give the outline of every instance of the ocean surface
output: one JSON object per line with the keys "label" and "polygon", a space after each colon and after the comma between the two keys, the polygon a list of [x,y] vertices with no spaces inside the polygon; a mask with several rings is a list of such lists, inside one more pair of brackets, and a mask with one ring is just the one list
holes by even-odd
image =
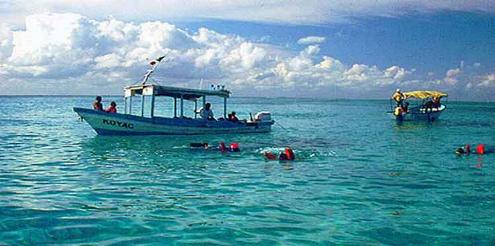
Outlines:
{"label": "ocean surface", "polygon": [[[87,124],[79,120],[72,107],[90,107],[93,97],[0,97],[0,245],[88,244],[93,245],[129,245],[142,244],[165,245],[326,245],[330,244],[437,245],[495,245],[495,153],[482,156],[474,155],[458,157],[454,153],[455,148],[462,145],[483,143],[495,149],[495,103],[473,103],[451,102],[440,120],[432,123],[410,122],[399,125],[384,113],[389,107],[388,100],[323,100],[301,99],[232,98],[228,110],[234,110],[244,119],[250,112],[269,110],[277,123],[270,134],[199,136],[113,137],[97,136]],[[187,146],[192,142],[207,142],[214,146],[220,141],[239,142],[242,152],[222,154],[216,151],[192,150]],[[265,161],[261,154],[266,151],[280,152],[286,145],[294,148],[297,160],[293,162]],[[123,110],[122,97],[104,97],[105,107],[114,99]],[[221,104],[212,104],[215,114],[220,115]]]}

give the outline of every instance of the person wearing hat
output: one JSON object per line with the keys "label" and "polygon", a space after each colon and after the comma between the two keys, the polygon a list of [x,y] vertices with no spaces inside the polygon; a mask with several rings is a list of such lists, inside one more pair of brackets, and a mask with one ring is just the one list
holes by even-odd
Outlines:
{"label": "person wearing hat", "polygon": [[397,105],[397,107],[401,107],[403,106],[403,102],[405,98],[404,94],[399,90],[401,89],[397,89],[395,93],[392,95],[392,99],[394,99],[396,101]]}

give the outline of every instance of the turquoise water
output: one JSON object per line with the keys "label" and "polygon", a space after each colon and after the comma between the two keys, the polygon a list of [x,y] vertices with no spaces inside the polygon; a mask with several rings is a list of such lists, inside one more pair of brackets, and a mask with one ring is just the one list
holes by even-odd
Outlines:
{"label": "turquoise water", "polygon": [[[495,147],[495,104],[451,102],[441,120],[433,123],[408,123],[398,125],[384,114],[389,101],[367,101],[288,99],[259,99],[233,98],[231,106],[241,117],[257,109],[269,110],[280,124],[274,126],[272,133],[236,136],[150,137],[98,137],[86,123],[79,121],[71,107],[91,105],[93,97],[0,97],[0,244],[93,244],[102,245],[167,244],[207,244],[230,245],[252,244],[275,245],[352,244],[382,244],[495,245],[495,155],[456,157],[452,152],[458,145],[482,143]],[[208,142],[215,145],[219,141],[240,142],[242,153],[223,154],[213,151],[190,150],[187,146],[190,142]],[[264,161],[260,153],[268,150],[277,151],[287,145],[294,147],[298,161],[285,163]],[[116,100],[122,106],[121,97],[103,99]]]}

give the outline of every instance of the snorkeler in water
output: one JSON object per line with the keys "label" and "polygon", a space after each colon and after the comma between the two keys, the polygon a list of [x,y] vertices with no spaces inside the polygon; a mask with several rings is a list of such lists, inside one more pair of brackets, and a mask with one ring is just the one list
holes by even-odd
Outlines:
{"label": "snorkeler in water", "polygon": [[471,151],[471,146],[468,144],[463,147],[459,147],[455,150],[455,154],[459,156],[464,155],[468,155],[472,153],[480,155],[482,155],[495,152],[494,150],[489,150],[487,149],[485,144],[478,144],[475,149],[473,153],[473,151]]}
{"label": "snorkeler in water", "polygon": [[190,143],[190,145],[191,149],[195,149],[214,150],[218,150],[222,152],[240,152],[240,144],[235,142],[230,144],[231,145],[227,147],[223,141],[219,143],[218,147],[212,147],[207,143]]}
{"label": "snorkeler in water", "polygon": [[[284,151],[280,152],[278,159],[280,161],[291,161],[295,160],[295,155],[293,151],[290,147],[286,147]],[[266,159],[269,160],[277,160],[277,156],[271,152],[264,152],[263,154]]]}
{"label": "snorkeler in water", "polygon": [[220,142],[218,149],[222,152],[240,152],[239,144],[237,143],[231,143],[229,147],[226,147],[225,143],[224,142]]}
{"label": "snorkeler in water", "polygon": [[196,149],[194,148],[208,149],[209,147],[208,143],[204,142],[205,143],[190,143],[190,147]]}

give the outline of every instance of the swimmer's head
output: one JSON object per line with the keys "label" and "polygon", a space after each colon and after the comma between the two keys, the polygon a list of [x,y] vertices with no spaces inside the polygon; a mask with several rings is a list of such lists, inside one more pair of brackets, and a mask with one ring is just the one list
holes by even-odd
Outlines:
{"label": "swimmer's head", "polygon": [[461,147],[460,147],[456,149],[455,152],[457,155],[461,155],[465,153],[465,150]]}
{"label": "swimmer's head", "polygon": [[239,152],[240,150],[239,144],[237,143],[231,143],[230,147],[231,151],[235,152]]}

